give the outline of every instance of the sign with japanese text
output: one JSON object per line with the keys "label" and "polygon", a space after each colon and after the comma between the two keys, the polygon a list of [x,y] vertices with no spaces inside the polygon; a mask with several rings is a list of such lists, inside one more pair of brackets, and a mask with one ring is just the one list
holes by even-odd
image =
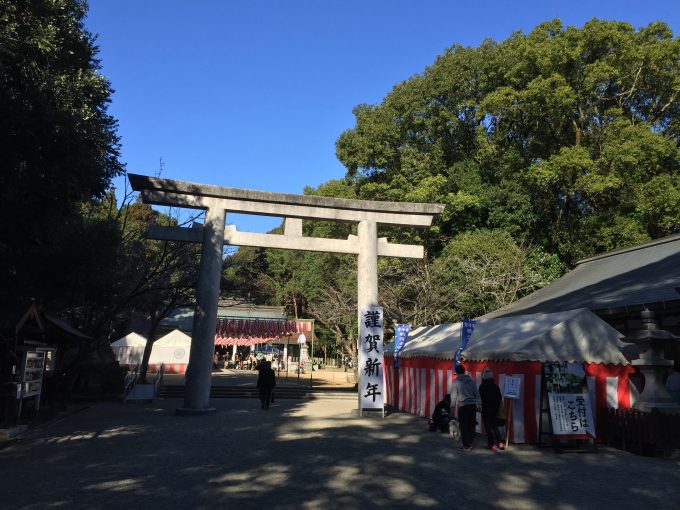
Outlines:
{"label": "sign with japanese text", "polygon": [[520,376],[506,376],[504,382],[504,386],[503,395],[505,398],[516,399],[520,399],[521,384],[521,380],[522,380]]}
{"label": "sign with japanese text", "polygon": [[360,312],[359,363],[358,367],[359,385],[359,397],[360,409],[384,409],[384,376],[383,353],[384,325],[383,308],[378,306],[361,307]]}
{"label": "sign with japanese text", "polygon": [[543,365],[543,378],[546,391],[550,393],[584,393],[588,391],[584,368],[580,363],[562,362],[545,362]]}
{"label": "sign with japanese text", "polygon": [[553,435],[563,438],[584,439],[595,438],[595,429],[588,393],[548,393],[550,413],[553,430]]}
{"label": "sign with japanese text", "polygon": [[395,331],[395,338],[394,361],[394,368],[399,368],[399,356],[401,352],[404,348],[412,325],[403,325],[397,324]]}

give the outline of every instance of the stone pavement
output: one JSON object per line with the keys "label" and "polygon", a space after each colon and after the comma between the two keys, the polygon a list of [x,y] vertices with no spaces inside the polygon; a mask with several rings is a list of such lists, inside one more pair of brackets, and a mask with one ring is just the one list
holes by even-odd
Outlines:
{"label": "stone pavement", "polygon": [[518,446],[497,454],[481,448],[463,453],[447,434],[426,432],[426,420],[399,412],[385,418],[353,416],[353,400],[276,401],[268,411],[260,410],[258,400],[225,399],[212,401],[219,411],[213,416],[177,417],[173,411],[182,404],[180,400],[158,400],[152,404],[101,403],[36,429],[0,452],[0,507],[4,509],[74,508],[79,509],[135,508],[345,509],[398,508],[410,509],[487,508],[520,509],[680,508],[680,462],[642,457],[602,447],[597,454],[556,453],[529,446]]}
{"label": "stone pavement", "polygon": [[[277,371],[277,386],[299,386],[330,389],[351,388],[355,386],[355,376],[353,372],[345,372],[339,368],[330,368],[322,370],[315,370],[312,374],[308,371],[299,375],[293,372]],[[217,369],[212,371],[211,382],[212,386],[255,386],[258,373],[254,370]],[[183,374],[164,374],[163,385],[185,385],[185,379]]]}

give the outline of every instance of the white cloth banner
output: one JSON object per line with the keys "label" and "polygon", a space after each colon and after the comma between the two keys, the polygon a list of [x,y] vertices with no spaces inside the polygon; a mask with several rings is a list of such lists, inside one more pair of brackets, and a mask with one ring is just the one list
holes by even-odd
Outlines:
{"label": "white cloth banner", "polygon": [[361,307],[360,314],[359,363],[358,367],[359,381],[359,400],[361,409],[384,409],[384,360],[383,355],[384,323],[383,308],[378,306]]}
{"label": "white cloth banner", "polygon": [[595,429],[589,395],[586,393],[552,393],[548,393],[551,418],[553,427],[553,435],[568,438],[596,438]]}

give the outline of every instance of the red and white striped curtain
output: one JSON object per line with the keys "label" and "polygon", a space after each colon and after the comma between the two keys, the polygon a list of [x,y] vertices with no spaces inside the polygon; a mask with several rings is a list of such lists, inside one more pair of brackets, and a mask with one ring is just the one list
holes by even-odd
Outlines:
{"label": "red and white striped curtain", "polygon": [[233,345],[242,346],[258,344],[306,332],[311,332],[313,321],[309,320],[243,319],[219,318],[216,326],[215,339],[215,345]]}
{"label": "red and white striped curtain", "polygon": [[[399,410],[429,418],[437,403],[450,391],[453,380],[452,361],[429,358],[414,358],[400,359],[400,369],[393,369],[393,356],[385,356],[386,402]],[[477,385],[481,384],[483,369],[489,367],[492,371],[496,382],[502,389],[506,375],[520,376],[522,380],[520,399],[506,399],[505,406],[507,412],[512,404],[511,441],[518,443],[536,443],[538,439],[538,422],[540,418],[540,396],[542,363],[534,361],[515,362],[499,361],[463,361],[464,366]],[[608,407],[629,408],[633,405],[634,392],[628,376],[634,371],[630,366],[584,363],[584,368],[593,405],[598,436],[603,438],[602,425]],[[484,433],[479,419],[478,431]]]}

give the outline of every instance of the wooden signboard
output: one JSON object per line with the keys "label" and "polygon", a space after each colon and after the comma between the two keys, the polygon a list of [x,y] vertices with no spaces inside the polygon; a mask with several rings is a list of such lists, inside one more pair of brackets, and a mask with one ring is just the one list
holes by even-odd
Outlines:
{"label": "wooden signboard", "polygon": [[[582,449],[584,443],[590,444],[588,449],[596,450],[595,439],[595,427],[584,369],[580,363],[556,362],[547,362],[543,364],[541,390],[539,424],[539,446],[550,446],[559,450],[570,449]],[[549,441],[545,441],[544,436],[548,436]]]}

